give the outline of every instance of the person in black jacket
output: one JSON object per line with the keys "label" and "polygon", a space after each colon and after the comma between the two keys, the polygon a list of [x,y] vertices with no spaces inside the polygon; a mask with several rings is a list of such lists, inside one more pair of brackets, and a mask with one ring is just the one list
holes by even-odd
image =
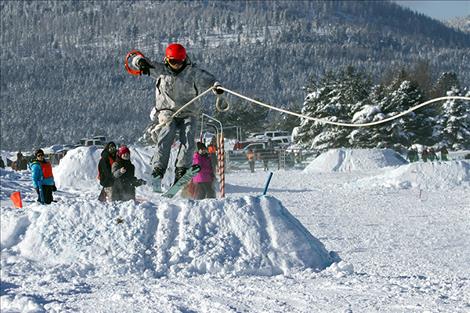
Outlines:
{"label": "person in black jacket", "polygon": [[112,171],[114,179],[114,184],[112,190],[112,201],[122,201],[135,200],[135,188],[144,184],[145,184],[145,181],[138,179],[134,176],[135,172],[135,168],[130,159],[130,150],[125,146],[121,146],[118,151],[116,160],[112,166]]}
{"label": "person in black jacket", "polygon": [[111,169],[112,169],[112,165],[115,161],[116,157],[116,145],[114,142],[110,142],[106,144],[101,154],[101,157],[98,166],[98,173],[100,184],[103,188],[99,196],[99,201],[111,201],[112,197],[112,189],[114,182],[114,178]]}

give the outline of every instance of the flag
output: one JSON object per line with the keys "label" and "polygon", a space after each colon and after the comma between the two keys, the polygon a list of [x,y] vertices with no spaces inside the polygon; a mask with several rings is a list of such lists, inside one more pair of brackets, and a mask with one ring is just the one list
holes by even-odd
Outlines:
{"label": "flag", "polygon": [[22,202],[21,195],[19,191],[18,191],[11,193],[10,199],[11,199],[13,203],[16,208],[21,208],[23,207]]}

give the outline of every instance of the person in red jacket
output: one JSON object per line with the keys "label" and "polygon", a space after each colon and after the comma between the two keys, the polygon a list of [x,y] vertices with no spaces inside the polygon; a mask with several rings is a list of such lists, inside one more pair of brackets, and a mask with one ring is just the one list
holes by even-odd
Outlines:
{"label": "person in red jacket", "polygon": [[38,202],[45,204],[49,204],[54,201],[53,198],[53,192],[57,190],[55,186],[51,163],[46,160],[44,152],[41,148],[35,151],[35,158],[29,165],[31,172],[33,185],[38,195]]}
{"label": "person in red jacket", "polygon": [[201,199],[211,198],[215,198],[216,196],[213,186],[214,174],[212,166],[211,159],[208,153],[206,146],[201,142],[196,143],[197,150],[194,154],[193,159],[193,165],[199,165],[201,169],[197,175],[193,177],[192,182],[194,186],[194,199],[200,200]]}

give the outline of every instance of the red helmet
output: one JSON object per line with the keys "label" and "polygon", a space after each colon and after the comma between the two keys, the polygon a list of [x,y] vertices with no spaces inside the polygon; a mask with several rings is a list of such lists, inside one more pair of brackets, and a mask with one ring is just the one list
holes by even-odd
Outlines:
{"label": "red helmet", "polygon": [[121,146],[118,150],[117,154],[119,157],[123,157],[121,156],[127,153],[130,154],[130,149],[129,151],[128,147],[123,145],[124,146]]}
{"label": "red helmet", "polygon": [[182,61],[186,60],[187,55],[186,54],[186,49],[180,44],[176,43],[172,43],[167,46],[165,56],[169,59],[173,59],[178,61]]}

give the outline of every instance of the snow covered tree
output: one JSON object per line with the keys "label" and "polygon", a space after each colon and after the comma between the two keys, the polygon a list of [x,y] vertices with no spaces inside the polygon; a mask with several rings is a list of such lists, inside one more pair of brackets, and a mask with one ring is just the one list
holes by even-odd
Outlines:
{"label": "snow covered tree", "polygon": [[449,90],[450,91],[453,88],[460,89],[460,83],[456,73],[454,72],[445,72],[440,75],[440,76],[434,85],[431,92],[431,97],[434,98],[445,96]]}
{"label": "snow covered tree", "polygon": [[[461,100],[448,100],[442,105],[443,113],[437,123],[439,127],[437,128],[440,132],[436,134],[441,140],[441,144],[454,149],[470,149],[470,102]],[[454,87],[447,92],[447,96],[460,96],[461,94],[457,88]],[[466,97],[470,96],[470,92],[467,92]]]}
{"label": "snow covered tree", "polygon": [[[359,124],[374,122],[384,119],[385,117],[382,111],[382,102],[386,99],[385,88],[381,85],[377,85],[373,87],[368,100],[359,111],[354,114],[352,119],[352,123]],[[386,134],[380,130],[385,126],[381,125],[376,126],[355,128],[348,136],[350,143],[352,147],[357,147],[370,148],[384,146],[383,141],[387,134]]]}
{"label": "snow covered tree", "polygon": [[[384,124],[384,128],[382,129],[390,138],[384,142],[386,146],[392,146],[395,144],[401,144],[405,146],[408,146],[416,142],[417,138],[424,132],[423,128],[430,127],[427,123],[424,115],[412,112],[402,117],[394,120],[389,123]],[[405,80],[400,83],[397,89],[393,90],[393,89],[397,84],[392,84],[388,98],[383,103],[384,107],[382,108],[385,114],[385,118],[399,114],[422,102],[423,96],[417,85],[411,81]]]}
{"label": "snow covered tree", "polygon": [[[363,72],[358,72],[351,66],[350,66],[336,74],[331,72],[327,73],[305,98],[302,114],[313,117],[330,121],[339,122],[346,122],[350,121],[352,114],[362,107],[362,102],[367,98],[370,91],[370,81]],[[297,130],[296,142],[301,145],[320,150],[339,147],[350,147],[348,136],[351,131],[350,128],[327,125],[323,122],[304,119]]]}

